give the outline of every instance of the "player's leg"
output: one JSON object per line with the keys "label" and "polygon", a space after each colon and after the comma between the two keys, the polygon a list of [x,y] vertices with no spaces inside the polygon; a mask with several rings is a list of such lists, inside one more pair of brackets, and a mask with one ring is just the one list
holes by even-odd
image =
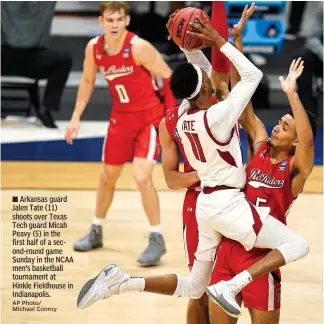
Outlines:
{"label": "player's leg", "polygon": [[146,278],[142,277],[131,277],[116,266],[111,264],[106,267],[94,278],[89,280],[82,288],[79,294],[77,304],[79,308],[87,308],[97,301],[103,299],[108,298],[114,295],[126,292],[133,291],[139,292],[144,291],[158,294],[171,295],[179,297],[185,297],[193,299],[199,299],[205,292],[210,279],[214,262],[216,250],[221,241],[221,236],[218,232],[199,232],[199,242],[192,270],[188,276],[183,276],[179,274],[171,274]]}
{"label": "player's leg", "polygon": [[143,291],[160,294],[199,299],[205,292],[211,276],[212,271],[217,248],[221,242],[222,236],[217,232],[213,231],[205,220],[200,218],[198,222],[199,236],[199,241],[197,250],[195,254],[196,259],[189,276],[183,276],[179,274],[170,274],[162,276],[148,277],[149,278],[140,277],[132,278],[119,269],[117,265],[109,265],[102,270],[95,278],[91,279],[84,285],[79,294],[77,304],[79,308],[87,308],[100,299],[104,299],[120,293],[132,291]]}
{"label": "player's leg", "polygon": [[135,181],[140,192],[144,210],[150,225],[149,243],[147,247],[137,260],[142,266],[152,266],[158,264],[162,255],[166,253],[165,243],[162,234],[160,222],[160,210],[158,194],[152,180],[152,175],[160,150],[159,142],[157,132],[153,125],[149,125],[143,129],[136,139],[135,150],[135,157],[133,163]]}
{"label": "player's leg", "polygon": [[[213,89],[218,93],[218,91],[222,92],[227,91],[229,82],[230,62],[225,55],[221,52],[216,47],[212,47],[211,61],[212,65],[212,71],[211,80],[213,85]],[[222,37],[226,40],[228,39],[228,27],[226,10],[224,1],[212,1],[212,15],[211,19],[213,27],[217,30]]]}
{"label": "player's leg", "polygon": [[[227,238],[223,238],[222,242],[217,250],[217,255],[215,263],[209,285],[213,285],[221,281],[228,280],[232,279],[235,275],[232,269],[231,265],[234,263],[241,263],[241,259],[240,256],[237,252],[241,246],[238,242],[230,240]],[[237,324],[237,319],[232,317],[225,312],[222,308],[213,302],[209,302],[209,315],[211,324]],[[242,294],[240,293],[236,295],[236,301],[240,306],[242,303]]]}
{"label": "player's leg", "polygon": [[135,157],[133,161],[133,169],[134,177],[137,187],[141,194],[142,203],[149,222],[153,229],[156,227],[160,226],[160,211],[159,200],[156,189],[154,185],[152,180],[152,176],[155,165],[155,161],[151,161],[144,158]]}
{"label": "player's leg", "polygon": [[208,324],[210,323],[209,316],[209,301],[208,297],[205,292],[199,299],[190,299],[188,303],[187,312],[187,324]]}
{"label": "player's leg", "polygon": [[102,228],[104,224],[104,220],[110,206],[112,202],[114,194],[116,181],[119,177],[123,167],[123,165],[108,165],[103,163],[100,173],[98,187],[97,185],[96,200],[96,204],[95,215],[93,219],[90,231],[86,236],[75,242],[73,248],[77,251],[88,251],[93,249],[98,248],[103,246],[103,242]]}
{"label": "player's leg", "polygon": [[[238,319],[233,317],[229,315],[218,305],[210,301],[209,304],[209,315],[210,323],[213,324],[236,324],[238,320]],[[236,299],[238,304],[241,305],[241,301],[237,295],[237,297]]]}
{"label": "player's leg", "polygon": [[[106,215],[113,199],[115,189],[115,185],[121,173],[124,164],[131,158],[132,153],[131,138],[130,141],[127,137],[123,137],[124,132],[120,132],[119,128],[116,124],[111,122],[109,126],[106,138],[103,145],[102,159],[103,161],[102,167],[100,172],[99,181],[96,194],[96,207],[90,231],[86,236],[74,243],[74,250],[79,251],[88,251],[103,246],[102,237],[102,229]],[[123,118],[118,118],[118,114],[113,114],[114,121],[122,119]]]}
{"label": "player's leg", "polygon": [[[300,259],[304,257],[308,254],[308,244],[305,240],[282,223],[271,216],[266,217],[262,224],[258,213],[263,216],[263,213],[259,208],[257,213],[254,206],[250,205],[254,221],[253,230],[256,236],[255,247],[273,249],[265,257],[237,275],[229,281],[220,282],[215,285],[208,287],[207,292],[212,301],[219,304],[223,309],[233,316],[236,317],[241,315],[240,306],[236,303],[235,298],[236,294],[253,280],[274,270],[286,264]],[[238,240],[247,247],[251,244],[251,240],[253,237],[253,232],[246,233],[245,237],[234,238],[232,234],[227,233],[223,233],[224,236],[232,235],[232,238]],[[249,223],[248,209],[245,213],[241,213],[242,219]],[[241,223],[242,227],[245,225]]]}
{"label": "player's leg", "polygon": [[277,269],[289,263],[302,259],[308,254],[309,250],[308,242],[288,227],[273,217],[272,216],[268,216],[263,223],[255,243],[255,247],[273,249],[265,257],[247,269],[252,279],[253,280],[261,276]]}
{"label": "player's leg", "polygon": [[[278,270],[273,271],[258,278],[242,289],[241,294],[243,297],[245,307],[248,308],[251,316],[252,324],[275,324],[279,323],[281,300],[281,273],[279,268]],[[268,250],[254,249],[248,252],[241,246],[236,246],[239,251],[240,249],[241,259],[240,265],[237,266],[237,273],[260,260],[268,253]]]}
{"label": "player's leg", "polygon": [[280,309],[271,311],[261,311],[256,309],[250,308],[249,308],[252,324],[279,324],[280,318]]}
{"label": "player's leg", "polygon": [[117,265],[111,264],[107,266],[94,278],[88,280],[79,293],[77,304],[78,308],[87,308],[99,300],[108,298],[114,295],[129,292],[141,292],[143,291],[158,294],[169,295],[173,295],[177,297],[184,297],[196,299],[200,298],[204,293],[207,287],[212,270],[213,265],[213,261],[195,261],[191,272],[187,277],[177,274],[172,274],[150,277],[132,277],[128,274],[124,273]]}
{"label": "player's leg", "polygon": [[[195,257],[195,253],[197,249],[198,245],[198,226],[196,218],[196,204],[199,193],[200,192],[193,189],[187,191],[185,197],[183,207],[183,235],[185,255],[189,269],[191,272]],[[208,304],[209,303],[207,295],[205,293],[198,299],[190,299],[188,303],[187,312],[187,324],[197,324],[195,323],[207,324],[209,323]]]}

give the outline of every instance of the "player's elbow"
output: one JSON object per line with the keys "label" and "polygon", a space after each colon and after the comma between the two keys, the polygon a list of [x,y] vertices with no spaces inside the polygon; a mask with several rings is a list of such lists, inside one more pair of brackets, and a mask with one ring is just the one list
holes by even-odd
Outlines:
{"label": "player's elbow", "polygon": [[171,190],[175,190],[182,189],[174,180],[173,182],[172,176],[165,176],[166,183],[169,189]]}
{"label": "player's elbow", "polygon": [[257,67],[254,71],[254,75],[255,81],[256,79],[258,83],[262,80],[263,76],[263,72],[259,69]]}
{"label": "player's elbow", "polygon": [[[255,67],[247,73],[246,78],[249,82],[259,84],[262,79],[263,75],[263,72],[259,69]],[[243,75],[241,79],[244,79],[244,77]]]}

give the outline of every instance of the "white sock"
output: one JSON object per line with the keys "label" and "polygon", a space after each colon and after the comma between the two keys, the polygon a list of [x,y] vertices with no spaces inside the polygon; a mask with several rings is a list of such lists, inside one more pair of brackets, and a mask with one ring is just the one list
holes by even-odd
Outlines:
{"label": "white sock", "polygon": [[105,219],[103,218],[97,218],[95,215],[93,218],[93,224],[99,226],[103,226]]}
{"label": "white sock", "polygon": [[151,233],[155,232],[160,233],[162,232],[161,225],[157,225],[153,226],[150,226],[149,232]]}
{"label": "white sock", "polygon": [[240,289],[240,290],[250,283],[251,281],[252,283],[252,278],[248,271],[246,270],[244,270],[244,271],[240,273],[233,278],[229,281],[228,282],[228,283],[232,283],[239,287]]}
{"label": "white sock", "polygon": [[122,292],[126,292],[135,291],[140,292],[144,290],[145,286],[145,280],[144,278],[136,277],[131,277],[130,279],[124,282],[120,285],[119,291]]}

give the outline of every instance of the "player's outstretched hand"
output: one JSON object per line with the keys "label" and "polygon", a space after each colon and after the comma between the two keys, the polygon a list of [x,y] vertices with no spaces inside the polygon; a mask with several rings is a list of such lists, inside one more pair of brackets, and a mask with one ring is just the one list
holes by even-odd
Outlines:
{"label": "player's outstretched hand", "polygon": [[196,22],[190,23],[189,23],[192,28],[192,31],[187,31],[186,33],[191,36],[200,38],[203,42],[203,46],[199,47],[199,49],[202,48],[210,47],[216,45],[215,40],[220,37],[218,32],[213,28],[210,21],[207,17],[203,16],[203,20],[201,19],[197,16],[194,21]]}
{"label": "player's outstretched hand", "polygon": [[288,76],[287,76],[285,80],[281,75],[279,78],[281,85],[282,90],[286,93],[292,93],[296,91],[296,80],[299,78],[303,71],[304,67],[304,62],[300,56],[297,60],[295,58],[292,62],[290,67]]}
{"label": "player's outstretched hand", "polygon": [[65,134],[65,139],[67,143],[71,145],[73,144],[73,140],[77,135],[80,128],[80,121],[78,120],[71,120],[66,129]]}
{"label": "player's outstretched hand", "polygon": [[234,38],[239,37],[241,37],[246,23],[247,21],[252,15],[257,8],[257,7],[254,2],[253,2],[250,7],[250,8],[246,5],[243,11],[241,18],[239,22],[233,26],[232,33],[232,34]]}

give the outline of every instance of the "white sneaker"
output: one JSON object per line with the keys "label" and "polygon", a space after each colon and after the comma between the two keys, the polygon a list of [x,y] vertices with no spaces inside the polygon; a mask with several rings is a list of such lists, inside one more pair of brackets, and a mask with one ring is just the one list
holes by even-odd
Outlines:
{"label": "white sneaker", "polygon": [[241,314],[241,309],[240,305],[236,301],[236,295],[241,291],[237,286],[226,281],[221,281],[216,284],[208,287],[206,291],[209,298],[212,302],[217,304],[229,315],[233,317],[238,318]]}
{"label": "white sneaker", "polygon": [[127,274],[125,274],[117,265],[111,264],[103,269],[95,278],[89,280],[82,288],[79,294],[77,301],[77,307],[82,309],[87,308],[97,301],[103,299],[105,299],[119,293],[119,289],[121,284],[126,281],[131,277]]}

